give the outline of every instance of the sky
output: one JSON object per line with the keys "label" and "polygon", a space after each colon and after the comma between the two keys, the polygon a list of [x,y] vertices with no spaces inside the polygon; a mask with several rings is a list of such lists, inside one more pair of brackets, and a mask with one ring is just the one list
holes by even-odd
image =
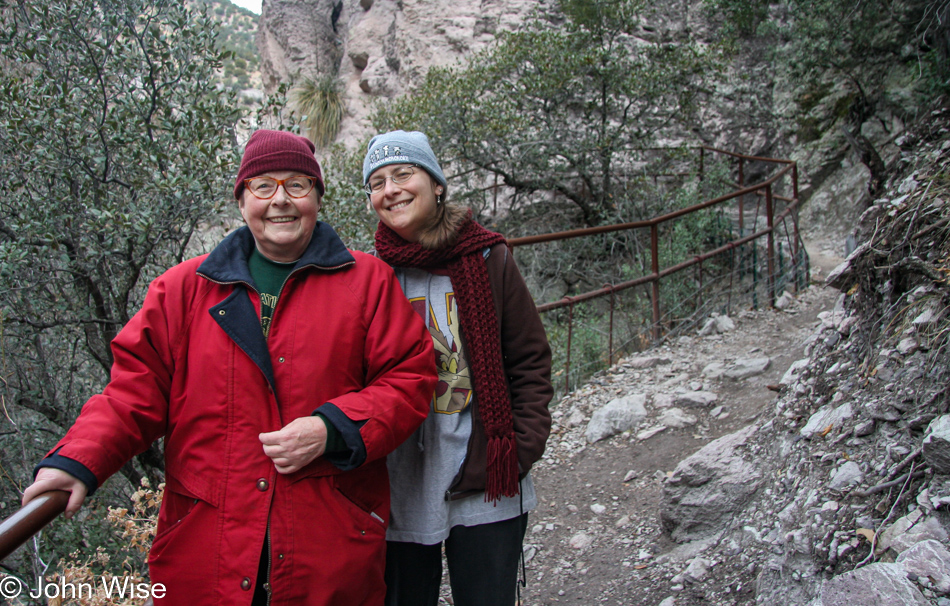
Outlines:
{"label": "sky", "polygon": [[262,6],[262,0],[231,0],[232,3],[247,9],[259,15],[261,14]]}

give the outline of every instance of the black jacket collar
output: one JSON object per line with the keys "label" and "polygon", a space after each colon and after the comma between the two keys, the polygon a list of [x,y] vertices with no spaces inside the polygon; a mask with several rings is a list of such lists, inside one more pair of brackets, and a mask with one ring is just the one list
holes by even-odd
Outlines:
{"label": "black jacket collar", "polygon": [[[248,284],[253,284],[248,267],[247,260],[255,243],[253,236],[247,226],[243,226],[227,236],[209,255],[199,266],[197,273],[213,281],[220,283],[229,283],[242,282]],[[310,242],[302,257],[295,264],[294,271],[307,266],[328,270],[336,269],[355,263],[353,256],[330,226],[322,222],[317,222]]]}

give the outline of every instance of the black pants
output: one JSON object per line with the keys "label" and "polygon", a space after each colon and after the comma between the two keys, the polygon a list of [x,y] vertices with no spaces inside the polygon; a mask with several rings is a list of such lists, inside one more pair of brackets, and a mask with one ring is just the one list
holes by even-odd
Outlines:
{"label": "black pants", "polygon": [[[444,543],[452,594],[455,606],[514,606],[519,565],[527,522],[527,513],[508,520],[470,527],[454,526]],[[441,544],[432,545],[398,542],[387,542],[387,558],[385,576],[387,587],[385,606],[434,606],[438,603],[442,573]]]}

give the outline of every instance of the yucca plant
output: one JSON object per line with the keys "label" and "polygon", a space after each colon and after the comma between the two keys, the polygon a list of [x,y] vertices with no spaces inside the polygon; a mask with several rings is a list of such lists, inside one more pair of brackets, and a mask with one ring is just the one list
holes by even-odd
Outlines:
{"label": "yucca plant", "polygon": [[300,116],[310,138],[320,147],[325,147],[332,143],[338,133],[344,110],[341,89],[338,81],[333,76],[325,76],[317,79],[305,77],[292,90],[291,97],[295,110]]}

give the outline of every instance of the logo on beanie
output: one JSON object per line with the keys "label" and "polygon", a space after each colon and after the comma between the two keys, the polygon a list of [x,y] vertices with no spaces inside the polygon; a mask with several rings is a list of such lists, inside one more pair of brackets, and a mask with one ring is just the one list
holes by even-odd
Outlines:
{"label": "logo on beanie", "polygon": [[409,157],[402,154],[402,149],[399,145],[393,146],[386,144],[374,150],[370,155],[370,164],[375,167],[378,164],[384,161],[389,162],[409,162]]}

